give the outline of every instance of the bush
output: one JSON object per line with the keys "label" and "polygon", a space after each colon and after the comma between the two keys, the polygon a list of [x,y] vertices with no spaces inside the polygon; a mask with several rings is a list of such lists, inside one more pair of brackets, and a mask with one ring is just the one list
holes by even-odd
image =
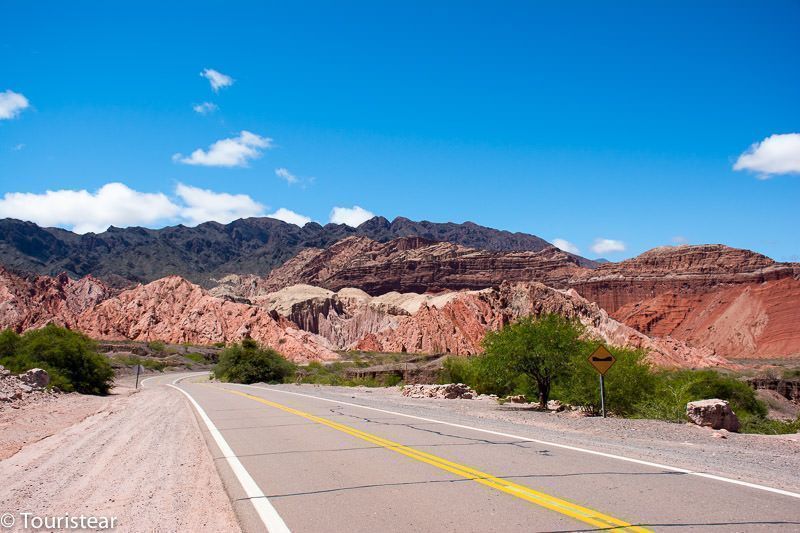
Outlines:
{"label": "bush", "polygon": [[234,344],[220,352],[219,361],[214,368],[214,376],[223,381],[248,384],[257,382],[280,383],[295,372],[295,365],[271,348],[261,348],[257,342],[251,339],[245,339],[239,344]]}
{"label": "bush", "polygon": [[186,358],[196,363],[200,364],[204,364],[208,362],[206,358],[203,354],[195,352],[191,352],[183,355]]}
{"label": "bush", "polygon": [[159,340],[156,340],[147,342],[147,347],[152,351],[160,354],[165,352],[166,346],[164,342]]}
{"label": "bush", "polygon": [[96,344],[86,336],[51,324],[39,330],[30,330],[21,336],[9,330],[0,333],[0,363],[14,372],[21,372],[38,367],[48,371],[51,386],[67,392],[73,391],[88,394],[107,394],[113,382],[113,370],[108,360],[96,352]]}
{"label": "bush", "polygon": [[[605,376],[606,406],[607,411],[620,416],[636,415],[641,404],[651,398],[655,392],[657,379],[650,366],[645,360],[644,351],[615,347],[608,348],[617,360]],[[566,403],[585,406],[589,412],[598,413],[600,408],[599,375],[588,362],[588,357],[598,346],[598,342],[586,342],[580,350],[573,355],[570,362],[570,367],[554,389],[553,396]]]}
{"label": "bush", "polygon": [[750,417],[763,419],[767,411],[766,406],[756,398],[755,392],[745,383],[733,377],[724,375],[714,370],[663,370],[655,373],[655,389],[652,395],[640,404],[634,415],[638,417],[677,421],[686,420],[685,409],[687,402],[716,398],[729,401],[733,410],[741,420]]}
{"label": "bush", "polygon": [[117,355],[112,358],[117,363],[128,366],[133,366],[140,365],[145,368],[148,369],[161,372],[166,368],[167,364],[160,360],[146,359],[133,355]]}
{"label": "bush", "polygon": [[740,432],[745,433],[752,433],[776,435],[781,434],[791,434],[800,432],[800,417],[793,421],[772,420],[757,416],[750,415],[746,415],[740,418],[741,426]]}
{"label": "bush", "polygon": [[483,345],[485,351],[477,363],[478,381],[484,381],[488,388],[499,390],[513,388],[520,378],[535,382],[540,405],[547,405],[553,383],[570,369],[573,357],[585,348],[585,342],[581,340],[584,330],[580,322],[555,314],[545,314],[535,319],[529,316],[506,326],[500,331],[488,333],[484,339]]}

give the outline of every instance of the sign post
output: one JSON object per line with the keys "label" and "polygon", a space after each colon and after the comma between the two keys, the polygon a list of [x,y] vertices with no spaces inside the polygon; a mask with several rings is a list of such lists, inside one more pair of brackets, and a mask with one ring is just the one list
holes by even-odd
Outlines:
{"label": "sign post", "polygon": [[604,375],[616,361],[615,357],[611,354],[605,346],[601,344],[588,358],[589,363],[592,365],[599,374],[601,405],[601,414],[604,419],[606,417],[605,402],[605,398]]}
{"label": "sign post", "polygon": [[136,383],[135,388],[138,389],[140,372],[143,368],[142,365],[137,364],[136,367]]}

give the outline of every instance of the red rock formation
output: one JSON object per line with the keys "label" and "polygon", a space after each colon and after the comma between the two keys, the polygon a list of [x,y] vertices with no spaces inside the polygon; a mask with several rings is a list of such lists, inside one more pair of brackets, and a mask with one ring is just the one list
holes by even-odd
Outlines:
{"label": "red rock formation", "polygon": [[78,315],[109,296],[111,292],[103,283],[90,276],[75,281],[64,274],[55,277],[37,276],[29,280],[16,275],[0,267],[0,328],[9,328],[19,331],[41,327],[51,322],[64,326],[73,326]]}
{"label": "red rock formation", "polygon": [[679,293],[662,293],[652,298],[622,306],[613,314],[617,319],[651,336],[669,336],[686,341],[689,345],[707,347],[730,358],[773,358],[800,357],[800,280],[792,278],[783,279],[751,284],[736,284],[710,291],[686,291]]}
{"label": "red rock formation", "polygon": [[569,285],[585,297],[612,313],[625,305],[650,299],[660,294],[695,294],[730,285],[756,284],[787,278],[800,278],[800,265],[788,263],[778,263],[767,257],[750,251],[732,248],[722,245],[678,246],[656,248],[626,261],[603,264],[593,270],[584,270],[574,276]]}
{"label": "red rock formation", "polygon": [[539,283],[505,283],[496,289],[463,293],[440,308],[425,306],[412,316],[402,319],[397,327],[366,336],[358,345],[359,349],[382,351],[399,351],[431,353],[475,354],[481,351],[480,343],[487,331],[500,329],[506,323],[528,315],[538,316],[544,313],[556,313],[580,320],[586,327],[589,334],[610,344],[645,349],[652,364],[669,367],[704,367],[729,365],[728,361],[707,349],[691,348],[673,339],[653,339],[609,317],[607,312],[572,291],[567,292],[556,290]]}
{"label": "red rock formation", "polygon": [[334,291],[347,287],[357,287],[375,296],[391,291],[408,292],[435,292],[444,290],[479,289],[498,285],[504,281],[539,281],[555,287],[566,287],[571,278],[586,269],[580,266],[577,258],[552,247],[536,252],[493,252],[474,249],[450,243],[437,243],[414,237],[396,239],[383,244],[361,237],[348,237],[325,250],[317,249],[305,250],[271,273],[260,286],[261,290],[274,291],[287,286],[301,283],[323,287]]}
{"label": "red rock formation", "polygon": [[123,292],[82,313],[77,319],[76,327],[93,338],[108,340],[128,339],[137,340],[160,340],[173,343],[211,344],[217,342],[239,341],[247,336],[274,348],[291,360],[300,361],[337,359],[338,355],[330,349],[329,343],[320,337],[298,329],[287,320],[276,321],[265,309],[250,305],[232,302],[213,297],[200,287],[176,276],[170,276]]}

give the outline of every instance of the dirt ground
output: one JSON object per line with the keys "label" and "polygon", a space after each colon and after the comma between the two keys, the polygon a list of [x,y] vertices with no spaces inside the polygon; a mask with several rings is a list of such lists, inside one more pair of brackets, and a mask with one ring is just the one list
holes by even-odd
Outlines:
{"label": "dirt ground", "polygon": [[55,396],[47,400],[0,412],[0,480],[0,513],[28,511],[40,515],[95,515],[116,517],[119,531],[240,531],[239,526],[191,408],[177,391],[164,387],[133,391],[128,387],[117,387],[112,396],[102,398],[73,394]]}

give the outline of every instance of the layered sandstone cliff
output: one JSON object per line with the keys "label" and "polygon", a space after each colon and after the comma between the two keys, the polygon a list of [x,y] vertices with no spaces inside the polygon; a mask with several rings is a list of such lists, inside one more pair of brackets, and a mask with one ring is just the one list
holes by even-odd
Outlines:
{"label": "layered sandstone cliff", "polygon": [[571,279],[569,285],[585,297],[612,313],[625,305],[646,300],[665,293],[684,294],[706,292],[730,285],[751,285],[789,278],[800,279],[800,265],[792,263],[779,263],[767,257],[748,250],[737,249],[722,245],[682,245],[656,248],[631,259],[617,263],[606,263],[592,270],[583,270]]}
{"label": "layered sandstone cliff", "polygon": [[591,337],[601,339],[610,344],[644,349],[653,363],[660,366],[691,367],[723,366],[729,363],[708,349],[691,348],[673,339],[653,339],[609,317],[608,313],[580,296],[574,291],[562,291],[537,283],[506,283],[499,287],[477,291],[454,291],[437,295],[403,294],[393,293],[381,296],[345,299],[348,289],[337,292],[312,291],[306,286],[290,287],[264,297],[261,302],[274,312],[310,327],[340,349],[357,349],[371,351],[467,355],[479,354],[482,350],[481,342],[487,331],[498,330],[504,325],[525,316],[538,316],[544,313],[555,313],[581,320]]}
{"label": "layered sandstone cliff", "polygon": [[585,271],[570,282],[571,286],[588,299],[596,302],[615,318],[650,336],[668,336],[685,341],[692,346],[707,347],[727,357],[737,358],[800,357],[800,264],[778,263],[767,257],[747,250],[736,249],[721,245],[658,247],[633,259],[614,264],[605,264],[592,271]]}
{"label": "layered sandstone cliff", "polygon": [[474,249],[455,244],[429,241],[415,237],[403,238],[381,243],[362,237],[349,237],[326,249],[306,249],[280,267],[272,271],[259,285],[261,291],[275,291],[287,286],[302,283],[337,290],[348,287],[356,287],[372,295],[380,295],[391,291],[406,292],[436,292],[445,290],[480,289],[498,285],[504,281],[538,281],[554,287],[566,287],[572,277],[584,271],[579,259],[554,247],[549,247],[540,251],[498,252]]}

